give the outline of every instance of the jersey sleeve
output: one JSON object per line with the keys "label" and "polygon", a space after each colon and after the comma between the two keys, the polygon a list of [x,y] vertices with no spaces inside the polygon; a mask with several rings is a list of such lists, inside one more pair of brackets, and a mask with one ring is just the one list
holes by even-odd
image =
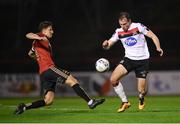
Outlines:
{"label": "jersey sleeve", "polygon": [[138,27],[139,30],[142,34],[146,35],[149,30],[147,27],[140,23],[139,22]]}
{"label": "jersey sleeve", "polygon": [[109,40],[114,41],[112,42],[117,42],[119,39],[117,29]]}

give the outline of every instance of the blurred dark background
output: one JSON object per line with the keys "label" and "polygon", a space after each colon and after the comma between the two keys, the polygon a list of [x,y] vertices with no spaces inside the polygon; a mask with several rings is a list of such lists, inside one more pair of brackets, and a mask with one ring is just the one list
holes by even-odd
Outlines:
{"label": "blurred dark background", "polygon": [[57,65],[70,71],[95,71],[94,64],[97,59],[103,57],[107,58],[111,64],[111,71],[119,61],[120,61],[124,54],[124,50],[120,42],[116,44],[108,51],[104,51],[101,47],[102,42],[106,39],[109,39],[119,25],[118,24],[118,15],[120,11],[127,11],[131,14],[133,22],[141,22],[152,30],[160,39],[161,45],[164,50],[164,57],[159,57],[154,45],[151,40],[147,38],[149,49],[151,53],[151,70],[179,70],[180,56],[179,42],[180,24],[180,11],[179,7],[180,1],[178,0],[165,1],[159,0],[81,0],[16,0],[0,0],[1,28],[0,62],[0,73],[12,73],[33,72],[37,72],[38,68],[37,64],[27,56],[29,50],[32,42],[25,38],[25,34],[29,32],[38,32],[37,27],[40,22],[46,20],[52,21],[54,24],[54,36],[52,40],[52,43],[55,61]]}

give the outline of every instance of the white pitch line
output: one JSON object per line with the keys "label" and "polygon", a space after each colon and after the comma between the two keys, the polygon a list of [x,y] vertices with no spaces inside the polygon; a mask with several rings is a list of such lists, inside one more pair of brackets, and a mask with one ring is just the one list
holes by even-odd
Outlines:
{"label": "white pitch line", "polygon": [[13,105],[4,105],[0,104],[0,107],[11,108],[15,108],[17,106]]}
{"label": "white pitch line", "polygon": [[[53,108],[39,108],[39,110],[43,110],[52,111],[56,110],[69,111],[87,111],[91,109],[85,109],[71,108],[55,108],[51,107]],[[0,107],[5,108],[15,108],[18,106],[12,105],[4,105],[0,104]]]}
{"label": "white pitch line", "polygon": [[85,109],[71,108],[40,108],[39,110],[52,111],[56,110],[65,111],[87,111],[91,109]]}

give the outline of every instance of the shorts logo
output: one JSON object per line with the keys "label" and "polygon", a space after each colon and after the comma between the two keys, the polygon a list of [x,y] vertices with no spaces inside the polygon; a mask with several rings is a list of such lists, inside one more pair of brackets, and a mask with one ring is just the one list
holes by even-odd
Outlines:
{"label": "shorts logo", "polygon": [[122,60],[121,59],[120,64],[123,64],[124,62],[124,60]]}
{"label": "shorts logo", "polygon": [[137,40],[135,38],[131,37],[130,37],[125,40],[125,44],[128,46],[134,46],[137,42]]}
{"label": "shorts logo", "polygon": [[63,84],[64,82],[64,80],[60,77],[58,77],[56,81],[56,83]]}

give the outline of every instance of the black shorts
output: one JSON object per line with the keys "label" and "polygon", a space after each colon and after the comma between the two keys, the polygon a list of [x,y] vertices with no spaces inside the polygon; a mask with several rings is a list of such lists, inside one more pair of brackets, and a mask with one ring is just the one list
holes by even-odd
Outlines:
{"label": "black shorts", "polygon": [[120,65],[121,64],[125,67],[128,72],[129,74],[129,72],[134,70],[137,78],[146,78],[147,74],[149,70],[149,59],[139,60],[132,60],[126,57],[124,57],[123,60],[120,61]]}
{"label": "black shorts", "polygon": [[61,83],[61,84],[65,83],[66,80],[70,74],[71,73],[63,69],[55,67],[51,67],[51,68],[47,70],[41,74],[40,73],[40,78],[44,94],[45,95],[48,91],[52,91],[55,92],[56,84],[57,83]]}

